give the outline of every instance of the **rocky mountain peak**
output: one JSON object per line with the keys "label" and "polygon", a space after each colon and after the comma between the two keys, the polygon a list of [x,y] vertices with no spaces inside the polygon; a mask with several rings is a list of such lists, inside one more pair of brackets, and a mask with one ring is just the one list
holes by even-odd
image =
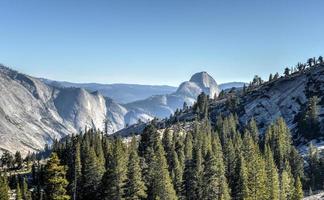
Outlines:
{"label": "rocky mountain peak", "polygon": [[216,82],[213,77],[210,76],[207,72],[203,71],[203,72],[196,73],[191,77],[189,81],[182,83],[179,87],[177,93],[181,93],[187,95],[187,96],[191,96],[195,98],[202,92],[206,93],[207,94],[212,98],[217,94],[218,95],[220,90]]}
{"label": "rocky mountain peak", "polygon": [[193,82],[197,84],[202,87],[208,87],[217,85],[216,81],[206,72],[204,71],[202,72],[200,72],[195,74],[190,78],[190,82]]}

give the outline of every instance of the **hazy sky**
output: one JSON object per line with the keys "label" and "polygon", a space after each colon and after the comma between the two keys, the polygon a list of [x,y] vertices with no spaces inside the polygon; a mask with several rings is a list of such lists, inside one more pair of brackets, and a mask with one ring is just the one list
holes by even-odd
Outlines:
{"label": "hazy sky", "polygon": [[213,0],[209,1],[199,0],[149,0],[145,1],[137,0],[96,1],[48,0],[20,0],[0,0],[0,62],[22,72],[35,76],[79,82],[162,84],[177,85],[181,82],[190,78],[191,74],[200,71],[208,71],[219,83],[231,81],[249,81],[256,73],[267,79],[270,72],[282,71],[285,66],[293,65],[310,57],[324,55],[324,1],[302,0],[285,1],[261,0],[252,1],[246,0]]}

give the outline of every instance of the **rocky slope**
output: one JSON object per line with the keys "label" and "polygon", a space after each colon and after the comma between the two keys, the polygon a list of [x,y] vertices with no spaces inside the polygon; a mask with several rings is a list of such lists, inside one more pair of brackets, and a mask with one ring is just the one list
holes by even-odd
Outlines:
{"label": "rocky slope", "polygon": [[[321,122],[322,132],[324,127],[324,64],[319,64],[302,72],[296,72],[292,74],[263,84],[245,93],[241,91],[236,91],[236,97],[226,99],[210,100],[209,105],[209,116],[213,124],[216,123],[217,116],[222,115],[226,115],[233,111],[236,113],[241,124],[246,124],[253,118],[256,120],[261,132],[264,132],[266,127],[282,115],[294,135],[296,132],[296,127],[300,113],[304,111],[309,98],[316,95],[320,100],[318,104],[318,109],[319,119]],[[185,121],[190,123],[195,117],[195,112],[191,109],[189,109],[175,117],[180,121]],[[137,126],[136,128],[129,127],[120,131],[115,134],[126,136],[130,133],[140,133],[141,129]],[[228,105],[229,99],[235,100],[236,104],[235,108],[230,108]],[[319,145],[324,141],[324,138],[319,138],[313,141]],[[303,137],[298,139],[302,141]],[[165,123],[163,120],[161,124]]]}
{"label": "rocky slope", "polygon": [[[262,130],[280,116],[284,118],[286,122],[293,132],[296,132],[297,117],[305,108],[309,98],[316,95],[320,100],[318,104],[319,120],[323,122],[324,112],[323,95],[324,97],[324,65],[317,65],[317,66],[307,69],[303,72],[297,72],[288,76],[282,77],[277,80],[271,81],[266,83],[243,95],[239,96],[238,115],[241,123],[247,123],[253,117],[257,122]],[[219,114],[221,109],[217,109],[224,104],[215,102],[211,106],[211,116],[214,117]]]}
{"label": "rocky slope", "polygon": [[103,128],[104,120],[108,117],[111,122],[110,133],[114,130],[118,130],[125,127],[125,123],[124,116],[128,111],[122,106],[96,92],[91,93],[83,89],[77,88],[59,88],[47,85],[38,79],[27,75],[22,74],[5,67],[0,66],[0,140],[0,149],[13,151],[20,150],[24,155],[29,151],[42,149],[46,143],[50,143],[53,139],[62,137],[68,134],[77,133],[86,127]]}
{"label": "rocky slope", "polygon": [[44,79],[40,79],[29,76],[10,69],[0,65],[0,151],[7,150],[14,152],[18,150],[25,154],[29,151],[36,151],[42,149],[46,143],[50,143],[54,139],[58,139],[69,134],[76,134],[86,127],[88,127],[104,130],[104,121],[108,121],[108,133],[110,134],[127,126],[141,121],[146,122],[156,117],[166,117],[173,113],[176,109],[183,107],[183,102],[187,102],[190,106],[194,102],[198,94],[203,91],[213,95],[219,92],[216,82],[206,73],[199,73],[193,76],[191,80],[181,85],[176,92],[166,95],[153,96],[145,100],[123,105],[117,103],[111,99],[97,91],[90,91],[83,88],[67,87],[58,87],[58,85],[48,84],[44,83]]}
{"label": "rocky slope", "polygon": [[38,80],[3,67],[0,67],[0,114],[0,148],[13,151],[16,150],[21,150],[24,154],[29,150],[36,150],[42,148],[46,141],[48,141],[52,138],[58,138],[73,131],[73,127],[64,125],[64,121],[55,109],[55,106],[52,99],[59,91],[44,84]]}

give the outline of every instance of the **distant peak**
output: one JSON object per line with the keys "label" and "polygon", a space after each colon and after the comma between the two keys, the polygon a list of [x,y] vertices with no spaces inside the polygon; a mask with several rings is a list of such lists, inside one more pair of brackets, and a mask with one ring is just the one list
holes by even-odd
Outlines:
{"label": "distant peak", "polygon": [[201,72],[195,73],[190,79],[190,81],[185,82],[180,85],[177,91],[177,93],[179,93],[196,98],[201,92],[204,92],[212,97],[212,98],[219,93],[219,88],[216,82],[207,72],[203,71]]}
{"label": "distant peak", "polygon": [[204,71],[196,73],[191,77],[190,82],[192,82],[196,83],[200,86],[203,87],[209,87],[211,85],[217,85],[216,81],[206,72]]}
{"label": "distant peak", "polygon": [[190,80],[191,81],[193,79],[195,79],[199,77],[210,76],[206,71],[201,71],[203,72],[198,72],[193,75],[192,76]]}

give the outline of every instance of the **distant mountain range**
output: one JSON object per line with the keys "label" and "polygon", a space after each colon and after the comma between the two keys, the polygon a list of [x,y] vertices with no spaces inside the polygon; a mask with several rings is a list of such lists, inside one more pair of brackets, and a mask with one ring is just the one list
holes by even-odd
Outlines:
{"label": "distant mountain range", "polygon": [[227,83],[224,83],[219,85],[220,89],[223,90],[227,90],[233,88],[243,88],[244,85],[248,85],[248,83],[240,82],[231,82]]}
{"label": "distant mountain range", "polygon": [[[112,84],[90,83],[75,83],[64,81],[58,81],[41,78],[38,79],[49,85],[61,88],[75,87],[76,88],[83,88],[92,92],[97,91],[101,93],[104,96],[108,97],[121,104],[125,104],[145,99],[155,95],[161,95],[170,94],[176,92],[178,88],[173,86],[163,85],[151,85],[129,84]],[[236,88],[240,88],[247,83],[241,82],[231,82],[227,83],[219,84],[220,90],[225,90],[230,89],[234,87]]]}
{"label": "distant mountain range", "polygon": [[177,87],[163,85],[159,86],[151,85],[127,84],[111,84],[89,83],[75,83],[63,81],[57,81],[46,79],[40,79],[45,83],[53,86],[60,87],[68,87],[83,88],[93,92],[94,91],[99,91],[102,95],[113,99],[117,102],[122,104],[129,103],[135,101],[144,99],[154,95],[169,94],[176,91]]}
{"label": "distant mountain range", "polygon": [[154,117],[158,117],[162,118],[167,117],[171,114],[178,108],[182,108],[184,101],[189,105],[193,104],[199,94],[203,92],[213,97],[219,93],[220,89],[215,80],[205,72],[201,72],[192,76],[190,80],[183,83],[177,88],[166,86],[152,86],[140,85],[118,84],[107,85],[99,84],[79,84],[64,82],[60,82],[37,78],[20,73],[4,66],[0,66],[0,150],[7,150],[12,151],[20,150],[24,155],[28,152],[42,149],[46,143],[51,143],[54,139],[58,139],[72,133],[77,134],[86,127],[100,129],[104,129],[104,121],[108,122],[108,133],[112,133],[139,121],[146,122]]}

